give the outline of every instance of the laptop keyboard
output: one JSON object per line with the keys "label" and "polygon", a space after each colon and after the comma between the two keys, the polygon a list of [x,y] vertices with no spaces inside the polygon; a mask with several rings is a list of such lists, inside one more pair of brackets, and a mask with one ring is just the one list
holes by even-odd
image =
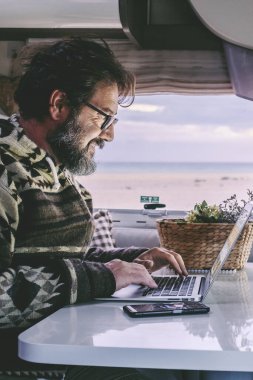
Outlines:
{"label": "laptop keyboard", "polygon": [[159,288],[154,289],[150,288],[145,289],[143,295],[147,296],[174,296],[172,297],[181,296],[191,296],[193,291],[194,285],[196,280],[196,276],[178,277],[153,277]]}

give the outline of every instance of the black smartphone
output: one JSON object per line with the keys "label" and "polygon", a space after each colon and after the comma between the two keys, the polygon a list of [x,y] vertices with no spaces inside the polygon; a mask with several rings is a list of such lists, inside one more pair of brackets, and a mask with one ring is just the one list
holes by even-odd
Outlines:
{"label": "black smartphone", "polygon": [[127,305],[123,306],[123,310],[131,317],[145,317],[164,316],[184,314],[200,314],[207,313],[211,310],[209,307],[200,302],[190,301],[176,301],[172,302],[154,303],[141,304]]}

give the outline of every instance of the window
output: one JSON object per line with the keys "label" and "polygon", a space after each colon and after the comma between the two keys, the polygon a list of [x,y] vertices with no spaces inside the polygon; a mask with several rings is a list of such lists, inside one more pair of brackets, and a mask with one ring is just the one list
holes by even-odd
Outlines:
{"label": "window", "polygon": [[205,201],[218,204],[232,195],[236,193],[239,199],[247,198],[247,189],[253,189],[253,102],[232,95],[204,96],[160,95],[138,96],[132,106],[126,109],[119,107],[118,115],[119,121],[115,128],[115,138],[113,142],[106,144],[103,150],[96,151],[97,171],[93,175],[86,177],[79,177],[79,181],[91,191],[94,201],[94,207],[111,208],[129,208],[139,209],[144,207],[140,200],[140,195],[153,196],[160,196],[160,203],[165,203],[167,209],[178,210],[187,210],[192,208],[196,202]]}

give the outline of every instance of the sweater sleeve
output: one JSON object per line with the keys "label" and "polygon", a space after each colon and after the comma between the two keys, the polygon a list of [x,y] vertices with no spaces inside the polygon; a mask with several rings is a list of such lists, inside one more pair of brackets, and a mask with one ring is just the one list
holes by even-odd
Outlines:
{"label": "sweater sleeve", "polygon": [[48,260],[36,259],[33,255],[33,260],[19,258],[19,254],[15,254],[15,236],[19,220],[18,199],[10,190],[2,186],[0,189],[0,328],[26,327],[50,314],[62,306],[86,301],[99,296],[110,296],[115,290],[115,280],[113,274],[101,263],[87,262],[77,258],[68,258],[62,259],[58,257],[54,256],[54,252],[49,252],[48,256],[53,257]]}
{"label": "sweater sleeve", "polygon": [[117,258],[128,262],[131,262],[136,258],[142,253],[148,250],[148,248],[133,247],[125,248],[114,248],[106,251],[101,248],[97,248],[93,247],[88,250],[84,257],[85,260],[104,262],[107,262]]}

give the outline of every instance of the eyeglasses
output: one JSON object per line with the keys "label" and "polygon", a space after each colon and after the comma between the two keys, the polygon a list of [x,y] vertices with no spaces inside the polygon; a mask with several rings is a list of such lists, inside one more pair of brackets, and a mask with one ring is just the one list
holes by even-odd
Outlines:
{"label": "eyeglasses", "polygon": [[114,116],[109,115],[104,112],[95,106],[89,103],[86,103],[86,105],[90,108],[94,110],[100,114],[104,116],[105,119],[100,128],[101,128],[102,132],[103,131],[109,128],[114,122],[115,125],[118,121],[118,119]]}

